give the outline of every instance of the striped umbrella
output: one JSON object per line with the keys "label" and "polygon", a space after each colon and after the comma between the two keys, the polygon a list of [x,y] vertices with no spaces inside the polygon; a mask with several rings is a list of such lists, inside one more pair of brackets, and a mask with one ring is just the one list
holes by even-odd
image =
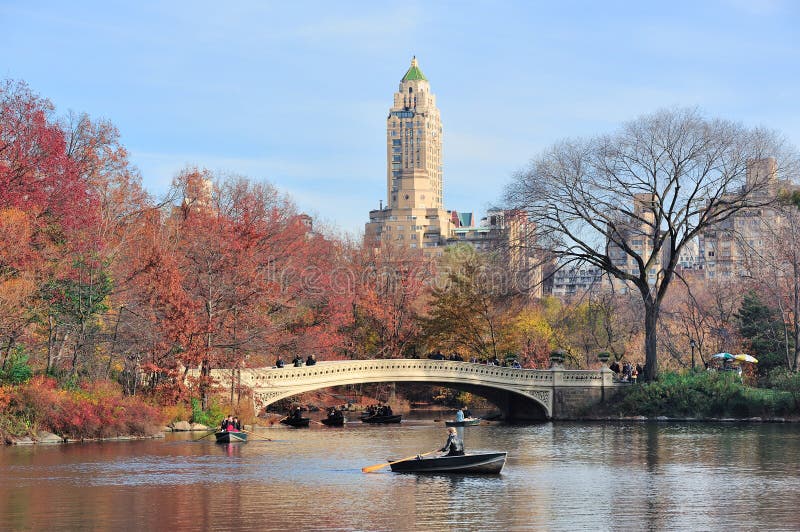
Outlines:
{"label": "striped umbrella", "polygon": [[740,361],[754,363],[758,363],[758,360],[754,357],[750,355],[746,354],[738,354],[734,356],[734,359]]}

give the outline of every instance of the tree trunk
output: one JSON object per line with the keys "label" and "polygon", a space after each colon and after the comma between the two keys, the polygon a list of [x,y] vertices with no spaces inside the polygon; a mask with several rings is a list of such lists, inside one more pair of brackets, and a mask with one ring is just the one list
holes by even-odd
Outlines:
{"label": "tree trunk", "polygon": [[645,366],[644,377],[645,381],[650,382],[656,379],[658,374],[657,355],[657,325],[659,310],[658,305],[651,301],[645,301]]}

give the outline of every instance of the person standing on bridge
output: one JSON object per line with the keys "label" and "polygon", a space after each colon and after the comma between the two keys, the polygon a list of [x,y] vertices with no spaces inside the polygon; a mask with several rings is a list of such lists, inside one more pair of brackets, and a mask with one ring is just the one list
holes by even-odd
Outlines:
{"label": "person standing on bridge", "polygon": [[448,427],[448,438],[444,446],[439,452],[447,452],[446,456],[459,456],[464,455],[464,446],[463,441],[459,437],[456,428],[452,427]]}

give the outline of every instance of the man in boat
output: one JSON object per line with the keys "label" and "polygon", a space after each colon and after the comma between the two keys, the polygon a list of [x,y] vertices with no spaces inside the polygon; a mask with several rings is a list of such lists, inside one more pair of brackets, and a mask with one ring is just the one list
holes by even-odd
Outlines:
{"label": "man in boat", "polygon": [[230,424],[232,424],[232,415],[229,415],[223,419],[220,426],[220,430],[223,431],[227,431]]}
{"label": "man in boat", "polygon": [[233,419],[233,426],[235,431],[241,431],[241,424],[238,418],[239,417],[234,416]]}
{"label": "man in boat", "polygon": [[458,422],[463,422],[465,417],[462,409],[458,409],[455,415],[455,421]]}
{"label": "man in boat", "polygon": [[458,436],[456,428],[452,427],[448,427],[448,438],[444,447],[439,452],[447,452],[446,456],[459,456],[464,455],[464,448],[463,441]]}
{"label": "man in boat", "polygon": [[301,408],[299,405],[294,411],[292,415],[292,419],[298,420],[302,419],[302,413]]}

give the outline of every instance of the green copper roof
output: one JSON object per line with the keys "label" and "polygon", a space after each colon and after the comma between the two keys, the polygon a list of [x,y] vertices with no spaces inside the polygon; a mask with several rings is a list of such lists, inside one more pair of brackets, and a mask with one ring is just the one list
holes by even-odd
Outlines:
{"label": "green copper roof", "polygon": [[427,79],[419,68],[415,57],[413,57],[411,63],[410,67],[402,79],[402,81],[423,80],[427,81]]}

